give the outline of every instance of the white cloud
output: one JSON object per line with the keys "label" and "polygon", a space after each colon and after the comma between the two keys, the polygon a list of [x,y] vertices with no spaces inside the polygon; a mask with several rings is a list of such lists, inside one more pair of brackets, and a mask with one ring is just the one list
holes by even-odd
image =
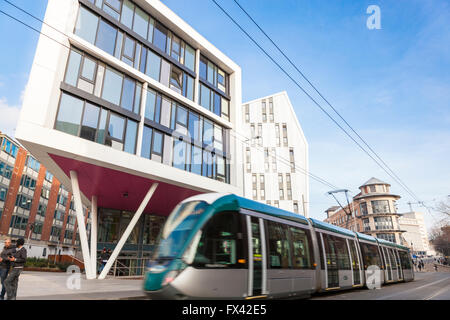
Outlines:
{"label": "white cloud", "polygon": [[14,137],[16,127],[20,112],[20,106],[12,106],[8,104],[7,100],[3,97],[4,98],[0,98],[0,131],[1,131],[12,137]]}

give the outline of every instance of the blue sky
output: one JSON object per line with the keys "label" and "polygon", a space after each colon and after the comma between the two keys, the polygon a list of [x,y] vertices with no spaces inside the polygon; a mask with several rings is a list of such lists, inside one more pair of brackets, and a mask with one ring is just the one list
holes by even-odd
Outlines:
{"label": "blue sky", "polygon": [[[447,0],[369,1],[335,0],[329,1],[271,0],[240,0],[241,5],[250,13],[357,131],[419,197],[429,205],[446,198],[450,193],[450,5]],[[407,202],[414,200],[350,140],[284,75],[246,37],[210,0],[164,0],[163,2],[207,39],[242,67],[243,75],[243,102],[284,90],[288,93],[309,143],[311,172],[342,188],[350,189],[355,195],[357,187],[373,176],[392,184],[392,191],[403,197],[398,201],[400,212],[408,209]],[[12,134],[39,35],[0,14],[0,129]],[[325,217],[324,210],[336,202],[325,194],[328,188],[310,179],[310,204],[311,216],[321,219]],[[281,62],[281,58],[258,31],[231,0],[217,1]],[[367,7],[373,4],[379,6],[381,11],[381,30],[370,30],[366,28]],[[46,0],[14,0],[16,4],[42,18],[45,12]],[[39,24],[0,0],[0,9],[12,13],[39,29]],[[437,213],[430,214],[423,208],[415,208],[426,213],[426,220],[429,227],[439,218]],[[295,73],[286,63],[282,62],[289,72]],[[295,75],[302,85],[306,83]]]}

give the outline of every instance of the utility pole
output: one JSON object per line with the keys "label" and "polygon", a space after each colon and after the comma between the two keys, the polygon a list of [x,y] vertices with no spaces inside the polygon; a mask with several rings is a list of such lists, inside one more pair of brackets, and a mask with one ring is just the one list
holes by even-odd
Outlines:
{"label": "utility pole", "polygon": [[[336,190],[333,190],[326,193],[333,196],[333,197],[339,205],[343,210],[347,217],[346,222],[346,227],[348,230],[348,223],[349,217],[353,216],[352,215],[352,212],[350,208],[350,204],[348,198],[348,194],[349,190],[345,189],[340,189]],[[347,206],[344,208],[334,194],[337,193],[342,193],[340,192],[344,192],[346,196],[347,202]],[[350,209],[350,212],[347,212],[346,208]]]}

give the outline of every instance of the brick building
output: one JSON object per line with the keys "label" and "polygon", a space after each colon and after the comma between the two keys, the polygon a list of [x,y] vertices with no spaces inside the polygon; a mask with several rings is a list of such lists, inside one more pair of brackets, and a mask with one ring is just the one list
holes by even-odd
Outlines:
{"label": "brick building", "polygon": [[352,203],[343,209],[338,207],[333,207],[326,210],[327,215],[326,222],[349,229],[400,244],[404,244],[402,233],[406,231],[400,229],[400,225],[398,220],[401,214],[397,213],[396,202],[401,196],[390,193],[390,184],[375,178],[372,178],[359,187],[360,191],[353,199]]}
{"label": "brick building", "polygon": [[[26,239],[29,256],[45,258],[50,254],[63,254],[74,255],[79,245],[79,237],[72,198],[72,194],[64,188],[62,184],[22,146],[15,140],[0,132],[0,245],[6,237],[11,237],[13,240],[22,237]],[[85,208],[86,223],[90,231],[89,209]]]}

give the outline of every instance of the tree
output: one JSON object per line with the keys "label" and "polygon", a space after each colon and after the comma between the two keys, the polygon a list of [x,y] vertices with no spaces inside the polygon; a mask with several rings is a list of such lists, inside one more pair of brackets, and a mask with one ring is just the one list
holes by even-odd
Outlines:
{"label": "tree", "polygon": [[432,245],[434,246],[435,251],[439,252],[445,256],[450,256],[450,224],[446,224],[442,226],[437,226],[432,229],[430,236]]}
{"label": "tree", "polygon": [[443,202],[445,201],[442,201],[438,203],[434,209],[439,212],[443,214],[448,218],[450,218],[450,203],[449,201]]}

